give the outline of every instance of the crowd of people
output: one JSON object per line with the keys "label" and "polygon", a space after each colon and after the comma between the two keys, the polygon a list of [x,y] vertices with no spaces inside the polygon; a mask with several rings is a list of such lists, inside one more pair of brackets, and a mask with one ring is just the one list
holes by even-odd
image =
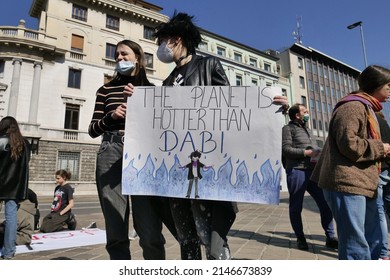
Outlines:
{"label": "crowd of people", "polygon": [[[390,96],[390,70],[375,64],[365,68],[358,78],[359,90],[352,92],[338,102],[334,109],[329,126],[329,133],[324,147],[320,148],[313,139],[309,126],[309,112],[304,104],[294,104],[288,111],[290,122],[282,128],[282,154],[289,195],[289,214],[291,225],[297,239],[297,249],[308,250],[301,215],[306,190],[313,198],[319,208],[320,219],[326,238],[325,247],[338,250],[338,259],[389,259],[388,253],[386,213],[390,217],[389,159],[390,155],[390,128],[383,116],[381,102],[385,102]],[[204,166],[199,161],[201,153],[195,150],[191,155],[192,162],[181,168],[189,168],[189,183],[187,197],[177,198],[144,195],[130,196],[122,194],[122,177],[123,141],[127,104],[137,86],[154,86],[146,76],[145,55],[140,45],[130,40],[122,40],[116,46],[115,54],[116,64],[114,79],[97,89],[95,107],[88,131],[92,138],[101,137],[102,141],[97,155],[96,170],[96,184],[106,228],[106,249],[111,260],[130,260],[129,216],[132,212],[134,235],[138,235],[145,260],[166,260],[165,241],[162,231],[164,224],[180,245],[180,255],[183,260],[202,260],[202,245],[208,260],[228,260],[232,258],[227,236],[235,220],[238,209],[235,202],[229,201],[204,200],[197,194],[197,180],[202,176],[196,168]],[[16,120],[12,117],[5,117],[0,122],[0,199],[5,204],[5,222],[0,228],[3,233],[2,244],[2,258],[9,259],[14,256],[20,224],[18,215],[28,202],[34,207],[29,210],[33,218],[29,223],[30,240],[20,241],[25,244],[31,241],[31,232],[38,228],[37,217],[38,205],[29,196],[28,180],[29,144],[21,134]],[[229,86],[229,81],[220,61],[215,57],[197,55],[195,50],[201,42],[201,34],[190,15],[176,12],[171,19],[157,27],[155,35],[158,45],[157,58],[164,63],[175,63],[173,70],[163,82],[162,86],[209,86],[214,85]],[[68,182],[72,176],[67,170],[58,170],[55,174],[56,185],[50,213],[44,217],[39,228],[41,232],[50,232],[76,228],[77,222],[71,210],[74,205],[73,188]],[[273,103],[281,106],[287,111],[288,105],[285,96],[274,97]],[[193,182],[195,185],[195,198],[190,197]]]}

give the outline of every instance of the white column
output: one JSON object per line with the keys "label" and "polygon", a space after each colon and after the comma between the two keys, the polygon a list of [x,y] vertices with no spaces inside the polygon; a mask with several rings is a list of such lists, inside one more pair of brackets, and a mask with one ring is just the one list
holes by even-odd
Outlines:
{"label": "white column", "polygon": [[34,64],[34,68],[33,81],[31,95],[30,105],[29,116],[29,123],[33,124],[37,124],[37,120],[39,101],[40,83],[41,77],[42,63],[40,62],[35,62]]}
{"label": "white column", "polygon": [[13,71],[12,80],[11,84],[9,101],[8,108],[8,115],[13,117],[17,117],[16,116],[18,101],[19,89],[22,60],[20,59],[14,59],[13,62]]}

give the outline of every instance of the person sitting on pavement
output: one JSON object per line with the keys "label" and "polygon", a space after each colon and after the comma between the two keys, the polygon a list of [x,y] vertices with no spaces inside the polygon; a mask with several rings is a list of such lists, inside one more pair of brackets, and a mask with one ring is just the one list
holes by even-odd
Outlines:
{"label": "person sitting on pavement", "polygon": [[[32,236],[34,229],[34,220],[36,213],[37,207],[34,200],[29,194],[34,192],[28,188],[28,199],[19,202],[18,206],[17,215],[17,228],[16,245],[27,245],[31,244]],[[3,247],[4,237],[5,222],[0,223],[0,247]]]}
{"label": "person sitting on pavement", "polygon": [[57,185],[54,191],[54,199],[51,206],[51,212],[45,216],[40,227],[40,231],[46,233],[59,231],[66,230],[65,225],[70,230],[75,230],[77,223],[74,215],[71,211],[74,205],[73,193],[74,191],[73,187],[66,182],[71,178],[70,172],[61,169],[56,172],[55,180]]}

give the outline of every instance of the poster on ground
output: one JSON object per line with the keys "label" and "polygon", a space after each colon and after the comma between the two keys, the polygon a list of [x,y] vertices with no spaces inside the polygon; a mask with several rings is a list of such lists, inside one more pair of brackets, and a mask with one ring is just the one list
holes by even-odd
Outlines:
{"label": "poster on ground", "polygon": [[280,106],[272,104],[273,96],[282,94],[280,87],[208,86],[179,86],[177,87],[137,87],[132,97],[128,98],[124,146],[122,180],[124,194],[137,195],[152,195],[196,199],[205,199],[270,204],[279,204],[281,162],[281,133],[284,117],[280,111]]}

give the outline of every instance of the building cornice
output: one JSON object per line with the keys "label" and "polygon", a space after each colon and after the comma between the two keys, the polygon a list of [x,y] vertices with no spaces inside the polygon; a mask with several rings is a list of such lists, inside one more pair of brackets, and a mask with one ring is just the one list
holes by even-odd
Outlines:
{"label": "building cornice", "polygon": [[343,69],[347,71],[355,73],[355,75],[358,75],[362,72],[357,69],[336,59],[317,50],[311,47],[306,47],[300,44],[296,43],[289,48],[289,50],[302,55],[306,57],[312,57],[323,61],[333,65],[337,65],[338,67]]}
{"label": "building cornice", "polygon": [[[169,17],[165,16],[159,12],[163,9],[160,7],[144,1],[128,0],[127,1],[123,0],[70,0],[68,1],[82,6],[91,7],[93,6],[104,10],[107,12],[116,13],[123,16],[127,17],[127,16],[156,24],[156,25],[168,21]],[[30,16],[35,18],[39,18],[41,12],[47,0],[34,0],[32,4],[29,12]]]}

